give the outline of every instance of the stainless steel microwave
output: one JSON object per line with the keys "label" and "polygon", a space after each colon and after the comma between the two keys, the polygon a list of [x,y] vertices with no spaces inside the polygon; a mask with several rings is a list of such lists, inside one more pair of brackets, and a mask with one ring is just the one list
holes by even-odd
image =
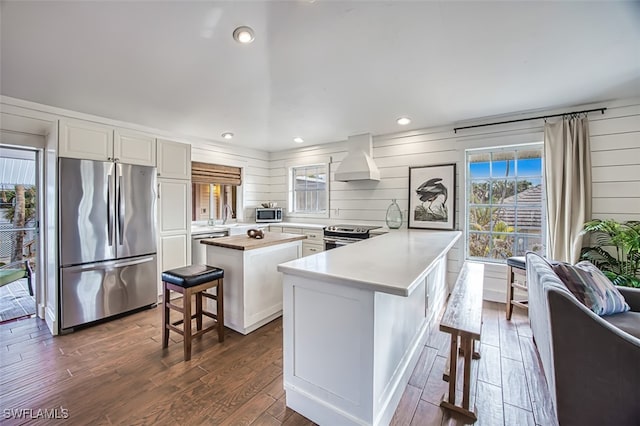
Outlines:
{"label": "stainless steel microwave", "polygon": [[283,218],[283,213],[282,208],[256,208],[256,222],[260,223],[261,222],[281,222]]}

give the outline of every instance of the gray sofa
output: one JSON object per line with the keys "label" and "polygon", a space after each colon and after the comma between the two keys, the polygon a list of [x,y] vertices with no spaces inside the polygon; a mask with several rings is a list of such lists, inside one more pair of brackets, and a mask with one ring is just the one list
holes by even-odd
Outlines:
{"label": "gray sofa", "polygon": [[602,317],[595,314],[575,298],[567,289],[545,260],[536,254],[528,253],[526,258],[527,282],[529,289],[529,315],[534,338],[542,363],[548,386],[554,402],[558,421],[561,426],[576,425],[640,425],[640,289],[618,287],[631,308],[630,312]]}

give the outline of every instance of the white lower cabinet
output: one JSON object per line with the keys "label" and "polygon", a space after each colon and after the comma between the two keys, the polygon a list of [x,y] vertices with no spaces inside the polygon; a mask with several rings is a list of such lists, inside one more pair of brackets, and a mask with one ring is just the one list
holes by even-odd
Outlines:
{"label": "white lower cabinet", "polygon": [[188,253],[187,247],[190,241],[188,240],[186,235],[170,235],[160,237],[160,249],[162,256],[161,267],[162,271],[181,267],[186,265],[190,262],[187,257]]}
{"label": "white lower cabinet", "polygon": [[302,234],[307,236],[307,239],[303,240],[302,245],[302,257],[314,254],[324,251],[323,230],[317,228],[295,227],[276,225],[269,225],[269,232],[280,232],[296,234]]}
{"label": "white lower cabinet", "polygon": [[303,256],[315,254],[324,251],[323,231],[315,228],[309,229],[303,229],[303,234],[307,236],[307,239],[303,240]]}

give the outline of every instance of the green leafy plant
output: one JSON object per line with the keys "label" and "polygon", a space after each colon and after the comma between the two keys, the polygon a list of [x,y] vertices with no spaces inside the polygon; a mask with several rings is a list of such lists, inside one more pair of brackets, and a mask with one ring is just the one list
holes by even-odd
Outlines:
{"label": "green leafy plant", "polygon": [[589,261],[599,268],[615,285],[640,288],[640,221],[629,221],[622,223],[610,219],[606,220],[592,220],[584,224],[584,233],[590,233],[593,245],[582,248],[581,259]]}

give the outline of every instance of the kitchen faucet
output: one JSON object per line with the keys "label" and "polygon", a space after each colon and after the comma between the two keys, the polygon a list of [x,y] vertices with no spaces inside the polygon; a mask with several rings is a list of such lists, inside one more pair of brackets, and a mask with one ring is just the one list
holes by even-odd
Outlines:
{"label": "kitchen faucet", "polygon": [[228,220],[232,217],[233,213],[233,211],[230,205],[228,204],[224,204],[222,217],[223,219],[223,224],[226,224]]}

